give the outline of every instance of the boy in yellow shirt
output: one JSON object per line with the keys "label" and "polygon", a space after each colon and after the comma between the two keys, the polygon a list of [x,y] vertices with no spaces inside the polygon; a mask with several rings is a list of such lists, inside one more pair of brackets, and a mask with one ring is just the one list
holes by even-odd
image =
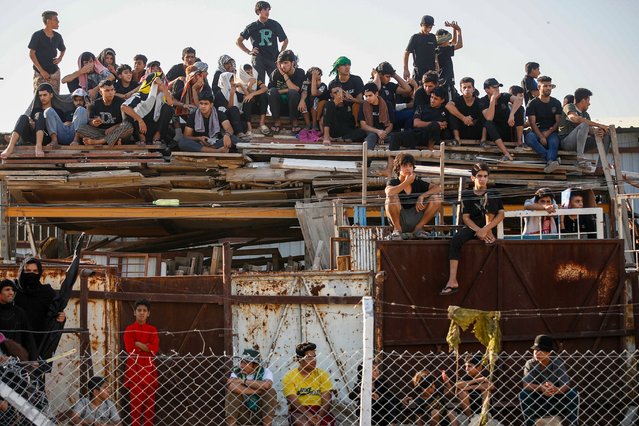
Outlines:
{"label": "boy in yellow shirt", "polygon": [[335,420],[330,413],[333,386],[329,374],[325,371],[316,367],[316,344],[308,342],[297,345],[296,352],[299,367],[288,372],[283,379],[283,392],[287,399],[289,406],[289,422],[295,426],[335,426]]}

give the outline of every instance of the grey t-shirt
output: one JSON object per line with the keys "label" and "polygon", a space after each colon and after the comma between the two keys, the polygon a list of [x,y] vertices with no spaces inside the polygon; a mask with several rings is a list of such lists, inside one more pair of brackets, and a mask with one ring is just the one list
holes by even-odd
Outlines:
{"label": "grey t-shirt", "polygon": [[74,406],[72,410],[80,416],[82,420],[95,421],[105,423],[113,423],[121,421],[120,417],[114,403],[110,400],[106,400],[96,408],[92,407],[88,398],[81,398]]}
{"label": "grey t-shirt", "polygon": [[563,362],[558,357],[553,356],[549,365],[545,367],[540,363],[533,359],[527,361],[524,367],[524,373],[523,382],[526,383],[538,385],[546,382],[550,382],[555,386],[560,387],[569,384],[570,380]]}
{"label": "grey t-shirt", "polygon": [[567,105],[563,107],[563,111],[558,130],[560,138],[564,137],[571,133],[579,124],[574,123],[568,119],[568,114],[574,113],[580,117],[586,118],[587,120],[591,120],[589,113],[586,111],[582,112],[572,103]]}

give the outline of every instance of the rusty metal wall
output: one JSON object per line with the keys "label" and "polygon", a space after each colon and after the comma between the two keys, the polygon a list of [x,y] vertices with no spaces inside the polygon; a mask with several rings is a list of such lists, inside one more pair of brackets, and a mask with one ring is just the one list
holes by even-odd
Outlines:
{"label": "rusty metal wall", "polygon": [[[295,367],[294,350],[296,345],[305,341],[317,343],[318,361],[330,373],[337,391],[337,401],[347,400],[348,386],[354,381],[351,373],[361,361],[362,331],[361,306],[357,304],[306,305],[261,304],[245,304],[233,305],[234,353],[239,354],[243,349],[257,345],[263,356],[271,355],[268,361],[272,370],[282,374]],[[320,271],[316,272],[255,274],[233,274],[233,295],[251,296],[255,295],[346,296],[360,297],[371,294],[372,278],[371,273],[353,272]],[[275,385],[281,397],[281,377],[275,377]],[[353,354],[353,357],[337,357],[329,354]]]}
{"label": "rusty metal wall", "polygon": [[[615,306],[624,302],[624,287],[623,246],[621,240],[602,240],[598,241],[501,241],[489,247],[478,241],[471,241],[464,246],[459,266],[460,292],[446,297],[437,294],[447,281],[449,272],[448,243],[443,241],[379,242],[380,270],[385,272],[385,279],[377,288],[381,311],[376,320],[385,350],[408,350],[413,351],[448,350],[445,340],[449,325],[445,310],[451,305],[484,310],[498,310],[504,312],[501,323],[505,351],[527,351],[535,335],[543,333],[554,335],[561,341],[563,350],[625,350],[623,337],[628,333],[624,326],[623,308]],[[462,350],[476,350],[480,347],[470,333],[464,333]],[[597,306],[591,309],[581,309],[587,306]]]}
{"label": "rusty metal wall", "polygon": [[[95,374],[107,376],[114,374],[113,366],[108,363],[105,355],[119,351],[118,316],[119,309],[117,303],[112,300],[94,300],[89,300],[88,313],[88,326],[90,334],[90,345],[94,370]],[[56,393],[55,404],[51,406],[55,413],[66,409],[78,399],[78,387],[70,385],[78,382],[78,377],[70,377],[64,371],[79,371],[78,367],[71,369],[67,368],[63,370],[61,366],[64,361],[53,364],[53,369],[46,379],[47,393]],[[96,272],[86,279],[90,291],[108,292],[116,291],[118,280],[116,273],[116,268],[87,265],[80,268],[89,268]],[[50,284],[54,289],[58,289],[65,276],[66,267],[62,267],[58,264],[49,264],[43,261],[43,283]],[[65,312],[67,318],[65,328],[80,328],[80,298],[72,297]],[[79,351],[80,345],[80,339],[79,334],[63,334],[56,354],[62,354],[74,349]],[[18,266],[1,265],[0,272],[2,278],[17,278]],[[74,286],[74,290],[80,290],[80,276]],[[78,353],[76,353],[71,362],[77,363]]]}

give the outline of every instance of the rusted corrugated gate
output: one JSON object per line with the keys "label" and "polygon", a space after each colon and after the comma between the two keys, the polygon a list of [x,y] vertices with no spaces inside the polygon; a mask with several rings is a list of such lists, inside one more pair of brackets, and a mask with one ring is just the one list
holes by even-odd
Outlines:
{"label": "rusted corrugated gate", "polygon": [[[628,329],[624,321],[624,271],[623,242],[619,240],[601,240],[597,241],[500,241],[490,247],[478,241],[472,241],[464,246],[459,271],[460,292],[446,297],[437,295],[448,279],[448,243],[444,241],[378,242],[379,270],[385,273],[384,279],[376,279],[376,297],[378,304],[376,320],[378,343],[384,350],[411,351],[447,350],[445,339],[449,325],[445,310],[451,305],[477,309],[502,311],[503,349],[510,351],[526,351],[537,333],[544,333],[556,336],[565,350],[624,350],[624,336],[634,335],[634,329]],[[461,350],[475,350],[479,348],[472,334],[465,333]]]}

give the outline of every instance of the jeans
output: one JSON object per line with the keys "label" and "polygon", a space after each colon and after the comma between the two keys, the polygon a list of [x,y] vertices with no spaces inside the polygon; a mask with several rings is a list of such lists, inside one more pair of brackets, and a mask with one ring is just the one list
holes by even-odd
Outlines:
{"label": "jeans", "polygon": [[88,115],[87,110],[83,107],[79,107],[75,110],[71,125],[66,125],[59,116],[54,109],[50,107],[45,110],[44,113],[48,135],[56,134],[59,145],[69,145],[73,140],[77,129],[88,122]]}
{"label": "jeans", "polygon": [[[590,126],[586,123],[581,123],[560,141],[560,146],[562,150],[571,151],[576,151],[578,156],[582,156],[586,150],[596,149],[596,142],[595,137],[589,134]],[[607,154],[611,144],[610,135],[606,133],[603,138],[604,150]]]}
{"label": "jeans", "polygon": [[537,136],[533,131],[525,135],[525,143],[541,156],[540,157],[546,162],[556,161],[558,156],[559,142],[559,135],[555,132],[545,139],[547,139],[547,146],[543,146]]}
{"label": "jeans", "polygon": [[393,126],[393,129],[397,131],[404,130],[409,130],[413,128],[414,114],[414,108],[406,108],[400,111],[396,111],[395,114]]}
{"label": "jeans", "polygon": [[526,426],[534,426],[537,419],[548,416],[557,415],[561,416],[565,423],[570,426],[575,426],[578,424],[579,402],[579,397],[577,392],[573,388],[564,394],[557,394],[553,396],[546,396],[538,392],[527,390],[523,390],[519,396],[522,411],[526,421]]}

